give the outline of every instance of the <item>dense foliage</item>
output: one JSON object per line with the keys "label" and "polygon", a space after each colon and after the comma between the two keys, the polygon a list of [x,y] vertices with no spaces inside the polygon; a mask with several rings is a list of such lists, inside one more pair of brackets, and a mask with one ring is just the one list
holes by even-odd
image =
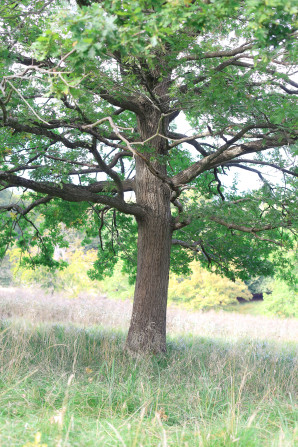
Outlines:
{"label": "dense foliage", "polygon": [[169,287],[169,299],[177,304],[181,303],[185,306],[192,309],[205,309],[223,306],[236,302],[238,297],[248,300],[253,298],[247,287],[242,281],[238,280],[235,283],[228,279],[215,274],[203,268],[196,262],[192,262],[190,266],[192,271],[191,275],[187,277],[181,277],[174,275],[170,278]]}
{"label": "dense foliage", "polygon": [[268,282],[269,293],[264,294],[265,305],[266,312],[271,315],[277,315],[281,317],[298,317],[298,292],[297,287],[290,287],[286,282],[279,279],[274,280]]}
{"label": "dense foliage", "polygon": [[[273,273],[267,256],[275,245],[269,241],[262,245],[257,232],[239,233],[243,220],[251,230],[260,225],[271,226],[269,239],[280,239],[287,245],[291,238],[280,230],[293,216],[292,178],[287,169],[294,131],[296,82],[291,79],[292,63],[296,56],[295,31],[296,2],[273,1],[225,2],[198,1],[124,2],[119,1],[77,2],[89,6],[79,9],[64,2],[3,2],[0,12],[4,26],[1,43],[2,71],[1,185],[5,189],[11,185],[33,189],[26,199],[38,203],[45,216],[45,224],[37,228],[15,206],[10,214],[3,215],[2,252],[15,237],[15,219],[22,230],[21,246],[40,244],[40,255],[31,262],[50,264],[54,244],[63,244],[55,225],[62,220],[69,226],[87,225],[88,236],[97,234],[101,219],[105,221],[105,252],[100,252],[95,275],[101,277],[99,271],[113,268],[118,255],[122,256],[128,270],[135,271],[134,240],[127,240],[133,232],[133,219],[105,209],[88,195],[83,203],[68,204],[56,198],[69,184],[74,192],[78,181],[89,191],[95,190],[99,201],[105,196],[111,200],[115,193],[106,194],[109,183],[111,188],[132,168],[130,148],[104,121],[99,126],[86,128],[89,124],[111,115],[117,129],[131,128],[132,133],[125,133],[130,142],[138,140],[133,103],[126,111],[115,107],[129,100],[137,85],[142,95],[150,94],[149,76],[159,62],[161,52],[165,67],[160,76],[166,76],[166,65],[173,72],[169,93],[172,111],[183,110],[199,137],[188,141],[198,147],[196,156],[174,141],[179,137],[172,130],[168,136],[172,141],[169,162],[169,176],[175,175],[207,154],[209,146],[223,150],[220,139],[229,147],[261,137],[263,148],[283,145],[283,150],[271,148],[265,160],[263,150],[248,164],[238,158],[237,162],[216,164],[189,184],[197,189],[191,200],[182,192],[179,199],[185,206],[179,220],[185,215],[196,217],[177,239],[183,239],[189,246],[199,233],[202,245],[196,255],[204,265],[212,263],[231,277],[237,272],[242,278],[249,267],[263,274]],[[220,174],[228,172],[224,165],[241,167],[256,172],[251,166],[271,163],[281,168],[287,187],[270,185],[270,178],[263,178],[264,186],[257,192],[248,194],[240,206],[233,205],[240,197],[235,190],[224,193]],[[187,262],[194,258],[174,246],[172,269],[187,272]],[[95,162],[90,141],[94,135],[98,140],[98,151],[104,156],[106,149],[112,153]],[[97,176],[92,172],[105,172],[111,180],[104,185],[99,185]],[[45,196],[37,185],[41,182],[57,186]],[[116,167],[115,150],[121,151]],[[144,143],[136,150],[146,153]],[[18,179],[27,170],[23,184]]]}

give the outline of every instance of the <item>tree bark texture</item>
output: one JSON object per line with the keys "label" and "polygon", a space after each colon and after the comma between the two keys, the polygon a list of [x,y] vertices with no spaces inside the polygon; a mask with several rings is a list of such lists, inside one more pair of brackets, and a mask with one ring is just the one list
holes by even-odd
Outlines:
{"label": "tree bark texture", "polygon": [[[170,190],[167,184],[151,173],[143,159],[136,157],[136,198],[137,204],[143,206],[146,210],[145,216],[137,219],[138,225],[138,245],[137,274],[132,317],[127,340],[127,350],[135,352],[146,352],[157,353],[166,351],[166,317],[172,231],[170,203]],[[144,139],[155,133],[158,122],[158,116],[156,119],[140,123],[141,132]],[[166,151],[165,141],[158,137],[150,141],[150,146],[154,149],[156,157],[162,155]],[[159,172],[166,173],[166,166],[157,159],[151,162]],[[149,154],[152,158],[152,150]]]}

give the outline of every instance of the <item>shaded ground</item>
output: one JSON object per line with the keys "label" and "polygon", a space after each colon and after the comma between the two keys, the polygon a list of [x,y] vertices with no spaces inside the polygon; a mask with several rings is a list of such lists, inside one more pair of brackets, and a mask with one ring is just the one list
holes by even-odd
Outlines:
{"label": "shaded ground", "polygon": [[[83,296],[76,298],[65,298],[62,294],[48,295],[39,289],[29,288],[0,288],[0,319],[23,317],[33,322],[51,322],[72,323],[89,326],[95,324],[110,328],[128,329],[132,308],[132,301],[112,300],[102,296]],[[246,337],[256,339],[267,339],[285,341],[298,341],[298,319],[283,319],[221,311],[195,312],[187,311],[179,308],[170,307],[168,313],[168,334],[187,333],[196,336],[226,337],[236,339]]]}

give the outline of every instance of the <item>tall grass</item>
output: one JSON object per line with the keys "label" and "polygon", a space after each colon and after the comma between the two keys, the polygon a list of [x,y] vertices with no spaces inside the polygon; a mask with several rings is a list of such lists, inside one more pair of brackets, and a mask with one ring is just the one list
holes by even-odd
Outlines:
{"label": "tall grass", "polygon": [[[87,326],[97,324],[110,328],[119,328],[127,331],[131,315],[132,307],[132,300],[112,300],[101,295],[83,294],[77,298],[68,298],[61,294],[50,295],[37,288],[0,288],[0,318],[22,318],[34,322],[47,322],[72,323]],[[291,318],[275,318],[246,314],[240,315],[239,311],[245,306],[253,305],[254,303],[247,303],[235,306],[235,312],[217,311],[202,311],[190,312],[180,308],[169,307],[167,321],[168,333],[190,335],[239,339],[246,337],[258,340],[294,341],[298,339],[298,328],[297,319]]]}
{"label": "tall grass", "polygon": [[3,320],[0,327],[0,446],[7,446],[101,446],[244,446],[294,446],[297,433],[295,426],[297,411],[295,396],[297,389],[297,359],[293,345],[244,340],[232,342],[204,337],[171,337],[168,344],[168,352],[166,356],[133,358],[124,352],[124,334],[94,326],[87,328],[77,326],[57,324],[36,324]]}
{"label": "tall grass", "polygon": [[295,340],[297,329],[297,319],[271,319],[264,317],[222,312],[192,313],[173,308],[169,310],[168,327],[169,331],[168,352],[165,356],[130,357],[124,350],[125,335],[131,312],[131,303],[92,296],[67,301],[62,296],[43,296],[39,290],[1,289],[0,294],[0,446],[50,447],[103,446],[137,447],[141,446],[206,447],[236,446],[247,447],[294,447],[297,440],[297,347]]}

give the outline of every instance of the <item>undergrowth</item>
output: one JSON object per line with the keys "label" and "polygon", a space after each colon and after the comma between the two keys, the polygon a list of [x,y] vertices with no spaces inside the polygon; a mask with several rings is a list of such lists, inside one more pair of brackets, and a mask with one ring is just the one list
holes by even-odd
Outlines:
{"label": "undergrowth", "polygon": [[14,322],[3,320],[0,327],[0,446],[72,446],[120,446],[124,447],[151,446],[208,446],[212,447],[231,446],[255,447],[264,446],[294,446],[297,434],[295,392],[297,388],[297,361],[294,344],[252,340],[232,340],[190,336],[173,336],[168,342],[168,352],[165,356],[130,357],[124,350],[124,332],[93,326],[86,328],[79,326],[63,324],[34,324],[23,321]]}

